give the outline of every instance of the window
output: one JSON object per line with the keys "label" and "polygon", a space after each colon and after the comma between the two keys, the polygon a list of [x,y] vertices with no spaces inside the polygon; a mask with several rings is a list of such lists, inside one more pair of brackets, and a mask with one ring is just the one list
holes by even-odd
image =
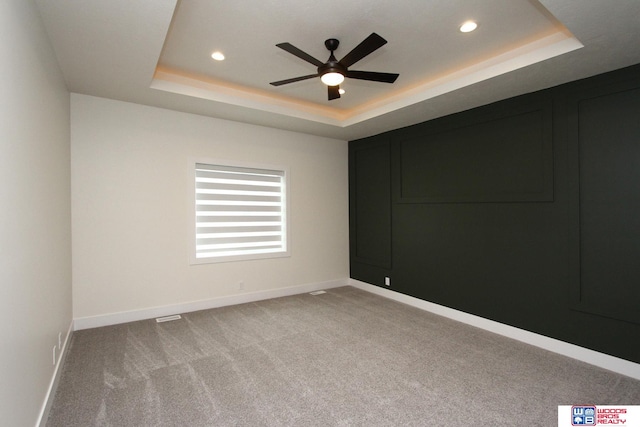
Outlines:
{"label": "window", "polygon": [[284,170],[217,164],[195,163],[195,241],[192,263],[203,263],[277,257],[288,256],[287,243],[286,188],[286,171]]}

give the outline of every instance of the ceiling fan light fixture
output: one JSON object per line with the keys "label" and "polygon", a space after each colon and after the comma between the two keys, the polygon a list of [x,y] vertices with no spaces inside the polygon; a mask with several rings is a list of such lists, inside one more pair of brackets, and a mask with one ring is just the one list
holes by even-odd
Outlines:
{"label": "ceiling fan light fixture", "polygon": [[472,32],[473,31],[477,28],[478,24],[476,22],[472,21],[466,21],[460,26],[459,30],[464,33]]}
{"label": "ceiling fan light fixture", "polygon": [[326,73],[321,76],[321,80],[325,85],[330,86],[335,86],[339,85],[343,82],[345,78],[343,74],[336,72],[330,72]]}

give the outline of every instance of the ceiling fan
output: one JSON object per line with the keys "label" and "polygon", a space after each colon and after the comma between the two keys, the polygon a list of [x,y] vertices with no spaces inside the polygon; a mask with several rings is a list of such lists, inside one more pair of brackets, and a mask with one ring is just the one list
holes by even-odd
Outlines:
{"label": "ceiling fan", "polygon": [[356,79],[388,83],[393,83],[398,78],[399,74],[364,71],[354,71],[347,68],[365,57],[388,42],[376,33],[373,33],[363,41],[339,61],[334,57],[334,51],[339,47],[339,40],[331,38],[325,41],[325,46],[331,53],[329,58],[325,64],[299,49],[289,43],[281,43],[276,46],[316,66],[317,68],[317,73],[269,83],[276,86],[292,83],[320,76],[322,82],[328,86],[328,100],[340,98],[340,85],[344,80],[345,77]]}

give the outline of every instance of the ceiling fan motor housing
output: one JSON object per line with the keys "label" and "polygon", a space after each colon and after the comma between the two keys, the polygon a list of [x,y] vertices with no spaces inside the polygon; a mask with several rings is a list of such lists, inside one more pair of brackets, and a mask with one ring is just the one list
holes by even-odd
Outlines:
{"label": "ceiling fan motor housing", "polygon": [[339,44],[339,40],[332,38],[326,40],[325,43],[326,48],[331,51],[331,55],[326,63],[318,67],[318,74],[321,76],[328,73],[337,73],[341,74],[345,76],[348,68],[341,64],[335,57],[333,52],[338,48]]}
{"label": "ceiling fan motor housing", "polygon": [[334,58],[331,61],[331,57],[327,63],[322,65],[323,66],[318,67],[318,74],[321,76],[325,74],[334,72],[342,74],[343,76],[346,75],[347,69]]}

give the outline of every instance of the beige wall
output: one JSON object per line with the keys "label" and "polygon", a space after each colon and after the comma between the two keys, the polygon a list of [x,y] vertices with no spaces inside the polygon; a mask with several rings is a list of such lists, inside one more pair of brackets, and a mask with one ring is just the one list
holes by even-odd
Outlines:
{"label": "beige wall", "polygon": [[54,371],[52,350],[58,343],[58,332],[66,334],[71,322],[71,280],[69,96],[33,1],[11,0],[0,2],[0,285],[0,424],[8,426],[31,426],[35,424]]}
{"label": "beige wall", "polygon": [[[131,311],[266,290],[348,278],[348,209],[347,142],[233,122],[82,95],[72,94],[71,104],[72,130],[73,296],[74,317],[79,318]],[[261,260],[198,265],[189,266],[190,222],[192,209],[189,203],[190,180],[189,159],[196,157],[289,166],[291,257]],[[239,290],[239,281],[244,282],[244,290]]]}

